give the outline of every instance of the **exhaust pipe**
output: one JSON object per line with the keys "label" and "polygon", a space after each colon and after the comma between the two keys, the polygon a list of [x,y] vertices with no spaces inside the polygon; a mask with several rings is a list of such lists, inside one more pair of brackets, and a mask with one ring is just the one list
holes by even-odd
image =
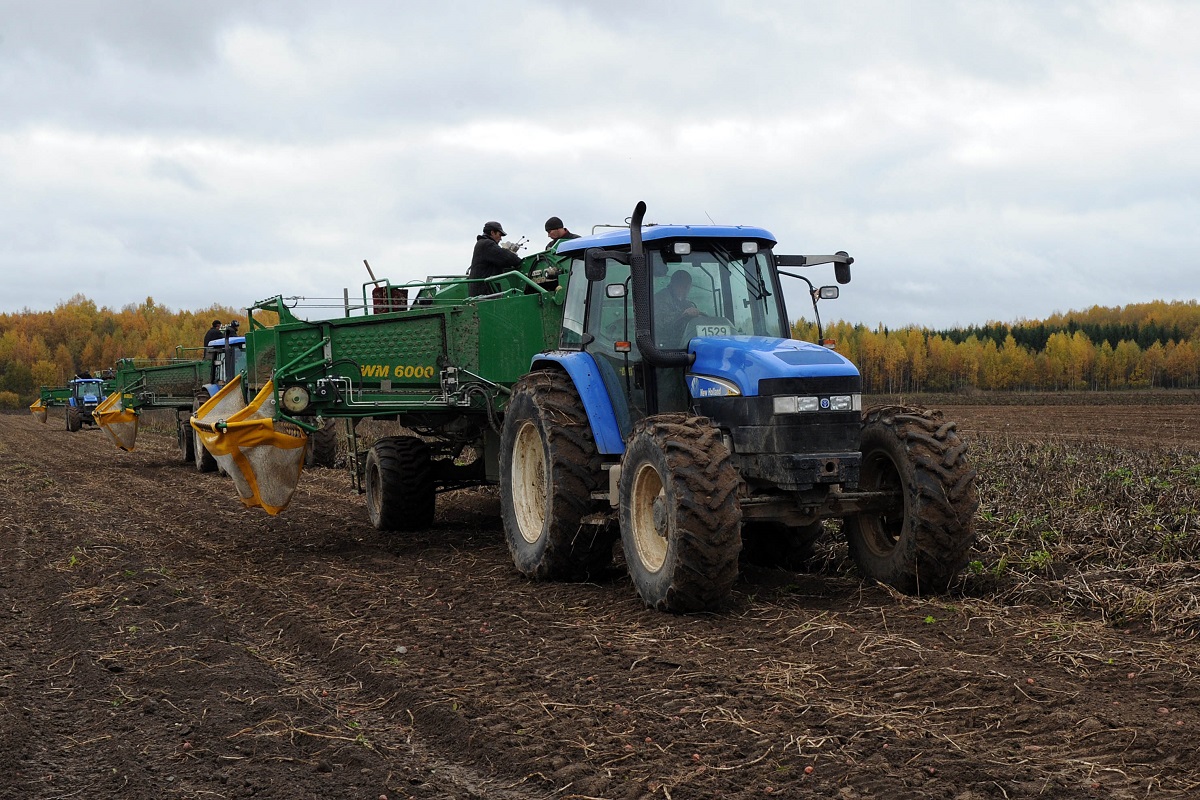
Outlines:
{"label": "exhaust pipe", "polygon": [[635,337],[640,352],[644,360],[653,367],[686,367],[695,362],[695,354],[687,352],[663,352],[653,340],[651,328],[651,286],[641,234],[642,221],[646,210],[645,201],[639,201],[634,210],[630,224],[630,238],[631,246],[630,265],[632,281],[635,323]]}

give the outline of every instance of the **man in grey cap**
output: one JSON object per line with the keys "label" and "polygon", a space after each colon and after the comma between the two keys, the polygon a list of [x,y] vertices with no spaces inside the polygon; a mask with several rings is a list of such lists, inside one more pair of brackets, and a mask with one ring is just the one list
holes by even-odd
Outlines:
{"label": "man in grey cap", "polygon": [[473,280],[468,287],[468,296],[477,296],[487,294],[491,291],[486,280],[496,275],[517,269],[521,263],[521,258],[516,253],[500,246],[499,242],[506,235],[500,223],[496,221],[487,221],[483,227],[483,234],[478,236],[476,242],[468,275]]}
{"label": "man in grey cap", "polygon": [[567,229],[560,218],[556,216],[552,216],[545,222],[545,231],[550,237],[550,241],[547,245],[547,249],[551,248],[560,240],[567,240],[580,238],[578,234],[574,234]]}

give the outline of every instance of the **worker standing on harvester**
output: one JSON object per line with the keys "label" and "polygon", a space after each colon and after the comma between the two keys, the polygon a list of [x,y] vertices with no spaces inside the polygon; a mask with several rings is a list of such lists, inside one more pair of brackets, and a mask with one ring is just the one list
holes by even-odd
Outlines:
{"label": "worker standing on harvester", "polygon": [[556,216],[552,216],[545,222],[545,230],[551,241],[547,245],[548,250],[558,242],[580,238],[578,234],[573,233],[567,229],[560,218]]}
{"label": "worker standing on harvester", "polygon": [[203,344],[206,348],[212,340],[223,337],[220,320],[214,320],[210,328],[205,333],[203,339]]}
{"label": "worker standing on harvester", "polygon": [[486,279],[518,268],[522,260],[514,251],[500,245],[500,240],[506,235],[500,223],[496,221],[487,221],[483,227],[483,234],[477,237],[468,276],[474,281],[469,284],[468,292],[469,296],[477,296],[490,293]]}

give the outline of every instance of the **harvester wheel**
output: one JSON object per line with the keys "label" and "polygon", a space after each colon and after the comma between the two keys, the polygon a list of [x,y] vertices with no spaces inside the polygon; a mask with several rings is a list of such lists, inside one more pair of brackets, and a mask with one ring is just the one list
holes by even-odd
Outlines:
{"label": "harvester wheel", "polygon": [[585,516],[600,509],[590,496],[604,478],[601,461],[582,401],[570,377],[560,371],[550,370],[527,373],[514,387],[501,432],[500,480],[502,513],[507,542],[518,572],[535,579],[579,579],[597,575],[611,564],[616,533],[611,524],[580,524]]}
{"label": "harvester wheel", "polygon": [[338,440],[337,421],[332,419],[326,419],[317,430],[309,433],[307,437],[305,466],[330,468],[335,466],[338,448]]}
{"label": "harvester wheel", "polygon": [[180,416],[180,412],[177,411],[177,443],[181,462],[188,463],[192,462],[195,456],[194,448],[195,444],[194,433],[187,418]]}
{"label": "harvester wheel", "polygon": [[[193,442],[193,461],[197,471],[203,473],[209,473],[217,470],[218,465],[214,456],[205,448],[198,432],[191,428],[190,422],[187,429],[191,431]],[[210,398],[205,395],[195,399],[193,407],[193,414]]]}
{"label": "harvester wheel", "polygon": [[625,557],[633,582],[646,605],[667,612],[690,612],[714,609],[726,601],[738,573],[738,559],[741,548],[741,510],[737,495],[740,480],[719,430],[706,418],[677,414],[664,414],[646,418],[633,432],[623,458],[620,479],[620,526]]}
{"label": "harvester wheel", "polygon": [[66,408],[66,429],[70,432],[75,432],[80,430],[83,425],[80,412],[77,408],[69,405]]}
{"label": "harvester wheel", "polygon": [[850,554],[865,576],[911,594],[943,591],[965,565],[974,539],[974,515],[979,504],[975,482],[976,472],[965,459],[966,446],[957,435],[954,423],[944,421],[940,412],[919,408],[887,406],[865,410],[860,442],[863,457],[859,488],[868,491],[891,490],[899,495],[894,507],[882,512],[863,513],[847,518],[845,527]]}
{"label": "harvester wheel", "polygon": [[436,505],[436,489],[429,447],[423,440],[409,436],[397,436],[380,439],[369,451],[365,461],[364,480],[369,518],[375,529],[386,531],[414,531],[428,529],[433,523]]}

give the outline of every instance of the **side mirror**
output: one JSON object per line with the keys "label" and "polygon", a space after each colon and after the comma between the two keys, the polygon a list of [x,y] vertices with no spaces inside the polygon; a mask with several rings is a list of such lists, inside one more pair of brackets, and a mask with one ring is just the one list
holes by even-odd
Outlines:
{"label": "side mirror", "polygon": [[830,285],[819,287],[819,291],[818,289],[820,299],[827,300],[838,299],[840,292],[838,286]]}
{"label": "side mirror", "polygon": [[838,251],[837,255],[846,257],[845,263],[839,262],[835,263],[835,280],[840,284],[846,284],[850,282],[851,278],[850,266],[853,262],[853,258],[849,257],[845,251]]}
{"label": "side mirror", "polygon": [[605,280],[607,268],[607,258],[605,253],[602,249],[596,248],[591,248],[586,251],[585,256],[585,277],[590,282],[601,281]]}
{"label": "side mirror", "polygon": [[621,298],[626,296],[627,291],[624,283],[614,283],[605,285],[605,293],[607,298]]}

